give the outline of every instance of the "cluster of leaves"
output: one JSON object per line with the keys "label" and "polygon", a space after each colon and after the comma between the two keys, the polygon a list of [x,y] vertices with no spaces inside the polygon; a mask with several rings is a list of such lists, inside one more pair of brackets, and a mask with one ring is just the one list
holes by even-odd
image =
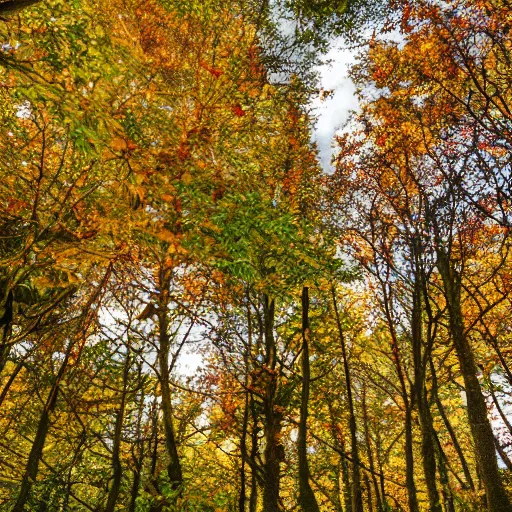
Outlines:
{"label": "cluster of leaves", "polygon": [[[499,1],[334,2],[181,2],[169,0],[8,1],[0,4],[0,119],[0,464],[0,509],[8,511],[257,511],[298,510],[313,512],[510,510],[511,427],[508,415],[510,387],[511,226],[510,7]],[[364,34],[363,23],[377,28],[352,71],[362,106],[338,139],[339,151],[334,175],[322,176],[310,138],[310,118],[305,114],[312,77],[308,69],[331,36]],[[193,373],[185,365],[195,356],[203,363]]]}

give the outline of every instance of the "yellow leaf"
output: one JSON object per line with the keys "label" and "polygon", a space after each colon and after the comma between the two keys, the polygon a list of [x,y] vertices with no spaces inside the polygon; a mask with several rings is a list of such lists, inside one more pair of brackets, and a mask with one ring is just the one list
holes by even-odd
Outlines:
{"label": "yellow leaf", "polygon": [[182,175],[181,179],[183,182],[184,183],[187,185],[191,183],[193,179],[192,175],[188,172],[186,172]]}
{"label": "yellow leaf", "polygon": [[116,151],[120,151],[128,149],[127,148],[127,144],[125,140],[121,138],[116,138],[111,141],[111,148]]}
{"label": "yellow leaf", "polygon": [[156,235],[160,240],[172,243],[175,241],[175,237],[173,233],[171,231],[164,229],[160,229],[156,234]]}

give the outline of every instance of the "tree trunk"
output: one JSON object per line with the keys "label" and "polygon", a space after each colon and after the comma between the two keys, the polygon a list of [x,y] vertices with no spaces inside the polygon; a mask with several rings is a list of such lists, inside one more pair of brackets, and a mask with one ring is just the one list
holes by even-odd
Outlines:
{"label": "tree trunk", "polygon": [[258,452],[258,417],[254,401],[251,398],[251,416],[252,420],[251,443],[250,461],[251,469],[251,487],[249,501],[249,512],[256,512],[257,508],[258,496],[257,463],[256,459]]}
{"label": "tree trunk", "polygon": [[[445,508],[445,512],[455,512],[455,508],[453,496],[450,486],[447,468],[440,449],[438,448],[436,451],[441,485],[443,500]],[[437,445],[437,438],[436,443]]]}
{"label": "tree trunk", "polygon": [[474,443],[475,455],[480,475],[486,492],[487,506],[489,512],[508,512],[512,510],[509,498],[504,488],[498,468],[495,450],[493,433],[487,415],[487,407],[478,378],[478,371],[471,346],[465,334],[461,302],[461,277],[455,269],[453,269],[447,255],[442,249],[438,249],[438,268],[442,278],[449,317],[449,324],[452,338],[458,358],[460,368],[464,381],[467,399],[467,408],[470,427]]}
{"label": "tree trunk", "polygon": [[57,401],[61,381],[65,373],[71,353],[73,345],[70,341],[63,361],[49,393],[47,399],[40,417],[36,434],[29,456],[22,480],[20,491],[12,512],[23,512],[29,497],[32,486],[36,481],[40,463],[50,423],[50,416],[54,409]]}
{"label": "tree trunk", "polygon": [[267,512],[277,512],[280,498],[280,464],[284,457],[284,449],[280,441],[282,426],[282,414],[277,394],[277,361],[276,346],[274,336],[274,327],[275,305],[274,300],[263,294],[263,301],[265,356],[265,377],[266,381],[264,401],[263,405],[265,421],[264,429],[265,437],[264,463],[263,470],[264,474],[263,509]]}
{"label": "tree trunk", "polygon": [[[346,512],[351,512],[351,505],[352,501],[350,480],[348,464],[346,459],[340,455],[339,464],[338,468],[336,472],[337,476],[336,487],[339,491],[338,493],[340,505],[340,510],[344,510],[341,504],[341,491],[343,494],[343,500]],[[329,410],[331,434],[334,445],[339,452],[346,453],[343,436],[338,430],[339,426],[339,423],[336,417],[332,403],[329,401],[327,405]],[[340,487],[340,475],[341,476],[342,490]]]}
{"label": "tree trunk", "polygon": [[245,368],[246,373],[245,382],[245,398],[242,428],[240,443],[241,462],[240,473],[240,491],[238,503],[238,508],[239,512],[245,512],[245,506],[247,497],[246,494],[246,462],[248,457],[247,450],[247,435],[248,431],[249,409],[248,373],[249,370],[248,365],[248,359],[246,355]]}
{"label": "tree trunk", "polygon": [[375,492],[377,508],[378,512],[382,512],[383,508],[379,485],[377,480],[374,461],[371,443],[371,440],[369,428],[368,413],[366,399],[366,387],[367,386],[363,385],[363,398],[362,402],[363,410],[363,419],[367,452],[368,457],[368,461],[371,472],[371,476]]}
{"label": "tree trunk", "polygon": [[169,293],[170,281],[168,269],[160,268],[159,289],[158,319],[159,341],[158,359],[159,367],[159,381],[161,389],[161,405],[164,427],[167,454],[169,458],[169,462],[167,468],[167,473],[172,490],[176,492],[176,501],[182,491],[183,479],[182,471],[177,446],[173,420],[173,410],[170,387],[170,373],[169,369],[170,343],[168,319]]}
{"label": "tree trunk", "polygon": [[407,376],[403,367],[399,342],[395,327],[395,323],[391,311],[391,299],[386,285],[383,281],[382,286],[384,311],[392,341],[392,356],[395,366],[396,372],[400,382],[401,396],[404,405],[405,417],[405,448],[406,470],[406,485],[408,496],[409,512],[419,512],[419,507],[417,497],[417,491],[414,478],[413,434],[412,431],[412,400],[409,393],[406,378]]}
{"label": "tree trunk", "polygon": [[421,258],[421,243],[416,236],[411,244],[414,267],[414,279],[412,297],[411,328],[411,335],[414,369],[414,387],[421,431],[421,443],[423,467],[429,503],[429,512],[442,512],[441,502],[436,483],[436,471],[435,442],[433,434],[433,423],[425,387],[426,367],[427,358],[424,357],[423,322],[423,291],[426,286],[423,277],[423,270]]}
{"label": "tree trunk", "polygon": [[3,327],[0,346],[0,373],[3,372],[8,360],[11,348],[9,342],[9,338],[12,329],[14,298],[12,290],[9,290],[6,296],[4,303],[0,308],[2,315],[0,318],[0,327]]}
{"label": "tree trunk", "polygon": [[309,338],[310,334],[309,313],[309,287],[303,286],[301,301],[302,303],[302,388],[300,414],[297,443],[298,447],[299,485],[299,504],[303,512],[319,512],[319,507],[312,489],[309,482],[309,469],[307,457],[307,423],[310,386]]}
{"label": "tree trunk", "polygon": [[120,405],[116,415],[112,453],[112,459],[113,477],[108,496],[107,504],[105,508],[105,512],[114,512],[120,491],[122,478],[122,468],[120,455],[122,428],[124,419],[126,399],[131,357],[129,349],[126,357],[123,374],[123,387]]}
{"label": "tree trunk", "polygon": [[463,452],[452,426],[447,416],[438,394],[438,383],[434,365],[431,359],[430,361],[432,383],[432,395],[445,426],[450,436],[453,445],[459,457],[466,481],[470,489],[474,491],[475,488],[471,473]]}
{"label": "tree trunk", "polygon": [[351,436],[352,472],[352,512],[363,512],[363,505],[360,474],[360,462],[358,449],[357,432],[357,428],[352,391],[352,385],[344,334],[338,309],[334,284],[331,289],[333,303],[340,342],[341,346],[347,392],[347,397],[349,409],[349,424]]}
{"label": "tree trunk", "polygon": [[[343,492],[345,508],[345,512],[352,512],[352,501],[353,503],[352,494],[352,487],[350,481],[350,475],[348,463],[347,459],[342,456],[340,461],[342,472]],[[340,445],[340,449],[346,454],[346,448],[342,439]]]}
{"label": "tree trunk", "polygon": [[406,469],[406,485],[408,496],[409,512],[419,512],[419,507],[417,497],[417,492],[414,477],[414,465],[413,446],[412,423],[412,412],[408,400],[405,405],[405,435]]}

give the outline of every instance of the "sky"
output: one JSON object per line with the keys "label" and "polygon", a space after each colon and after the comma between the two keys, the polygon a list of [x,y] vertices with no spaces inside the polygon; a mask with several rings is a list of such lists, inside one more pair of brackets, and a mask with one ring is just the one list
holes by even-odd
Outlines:
{"label": "sky", "polygon": [[348,76],[348,66],[354,62],[354,54],[349,50],[343,49],[341,43],[333,45],[332,49],[328,52],[324,60],[326,62],[331,61],[330,64],[325,64],[319,68],[320,76],[320,86],[325,90],[333,90],[334,94],[324,101],[318,98],[312,102],[317,118],[317,122],[312,137],[317,144],[319,151],[319,157],[324,171],[328,173],[333,171],[331,160],[334,149],[332,143],[335,132],[347,121],[350,111],[357,109],[357,102],[354,85]]}

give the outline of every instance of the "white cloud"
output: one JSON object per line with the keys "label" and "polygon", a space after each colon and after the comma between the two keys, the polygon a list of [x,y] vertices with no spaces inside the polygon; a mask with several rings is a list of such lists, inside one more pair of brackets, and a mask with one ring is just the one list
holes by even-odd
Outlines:
{"label": "white cloud", "polygon": [[313,140],[317,143],[322,166],[325,172],[332,172],[331,160],[334,150],[332,142],[336,130],[346,122],[350,111],[357,109],[358,105],[353,82],[348,76],[348,68],[354,61],[354,53],[341,47],[341,45],[335,45],[328,53],[325,58],[325,62],[331,62],[320,67],[320,85],[323,90],[334,90],[333,95],[322,101],[319,97],[311,103],[317,116],[317,121],[313,136]]}

